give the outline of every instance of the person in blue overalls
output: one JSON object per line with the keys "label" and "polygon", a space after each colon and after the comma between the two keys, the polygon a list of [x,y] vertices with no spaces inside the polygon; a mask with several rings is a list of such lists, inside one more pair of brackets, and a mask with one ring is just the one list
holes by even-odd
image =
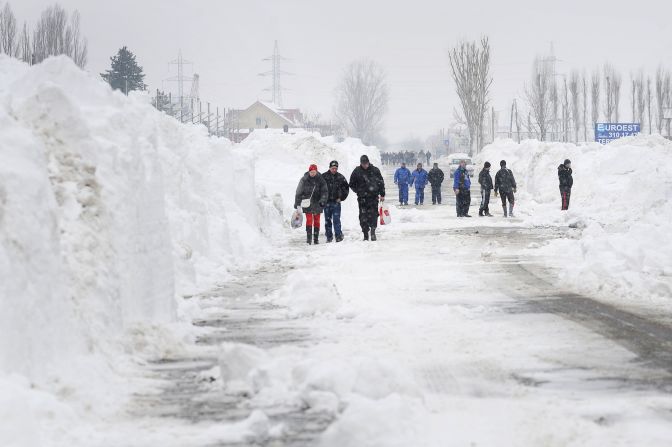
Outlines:
{"label": "person in blue overalls", "polygon": [[413,183],[415,187],[416,194],[415,195],[415,205],[424,205],[424,189],[428,181],[428,172],[422,168],[422,163],[417,163],[417,169],[412,173],[413,179]]}
{"label": "person in blue overalls", "polygon": [[408,205],[408,199],[409,185],[412,181],[412,176],[410,170],[406,168],[406,163],[402,161],[401,167],[396,170],[394,176],[394,183],[398,185],[399,191],[399,199],[400,205]]}

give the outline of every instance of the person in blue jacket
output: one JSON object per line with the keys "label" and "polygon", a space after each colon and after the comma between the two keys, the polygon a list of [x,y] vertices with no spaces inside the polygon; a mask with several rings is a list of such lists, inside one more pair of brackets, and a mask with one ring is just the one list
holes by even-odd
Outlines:
{"label": "person in blue jacket", "polygon": [[456,197],[456,203],[457,217],[472,217],[468,214],[471,200],[470,193],[470,183],[471,183],[469,174],[466,168],[466,161],[462,160],[454,174],[454,182],[453,187]]}
{"label": "person in blue jacket", "polygon": [[415,205],[424,205],[424,189],[428,181],[428,172],[422,168],[422,163],[417,163],[417,169],[413,171],[412,175],[413,179],[413,183],[415,188]]}
{"label": "person in blue jacket", "polygon": [[401,167],[396,170],[394,176],[394,183],[398,185],[399,191],[399,199],[400,205],[408,205],[408,200],[409,184],[412,183],[412,176],[410,170],[406,167],[406,163],[402,161]]}

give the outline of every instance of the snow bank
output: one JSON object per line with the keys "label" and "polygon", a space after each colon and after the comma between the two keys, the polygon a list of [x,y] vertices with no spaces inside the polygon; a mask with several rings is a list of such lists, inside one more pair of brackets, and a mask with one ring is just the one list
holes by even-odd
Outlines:
{"label": "snow bank", "polygon": [[154,110],[145,95],[126,97],[77,67],[66,57],[52,58],[34,67],[0,56],[0,278],[0,384],[5,374],[19,374],[41,387],[64,387],[73,382],[105,382],[118,363],[119,342],[128,330],[175,322],[178,296],[204,289],[225,278],[229,268],[256,260],[268,245],[274,229],[282,229],[280,214],[271,201],[256,199],[254,160],[244,149],[234,149],[227,140],[211,138],[202,126],[186,126]]}
{"label": "snow bank", "polygon": [[[480,166],[486,159],[492,163],[493,177],[500,160],[505,159],[516,176],[519,195],[516,206],[519,212],[531,222],[538,224],[568,224],[584,229],[579,240],[559,240],[541,250],[550,255],[562,255],[571,254],[579,258],[580,262],[565,266],[564,280],[577,289],[610,297],[614,295],[649,300],[662,299],[668,301],[672,296],[672,239],[669,234],[672,211],[672,143],[659,136],[641,136],[617,140],[606,146],[595,143],[580,146],[562,143],[544,143],[529,139],[519,144],[509,140],[500,140],[486,147],[477,158]],[[569,212],[561,212],[558,186],[557,167],[568,157],[572,162],[574,182]]]}

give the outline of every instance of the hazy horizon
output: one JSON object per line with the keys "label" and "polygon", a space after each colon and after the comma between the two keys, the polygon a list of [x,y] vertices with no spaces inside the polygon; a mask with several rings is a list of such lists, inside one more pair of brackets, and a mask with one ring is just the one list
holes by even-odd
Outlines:
{"label": "hazy horizon", "polygon": [[[411,136],[424,138],[453,121],[453,108],[459,106],[450,75],[447,50],[461,39],[477,39],[484,35],[490,38],[493,63],[492,105],[501,113],[500,124],[507,118],[512,99],[521,96],[523,84],[528,78],[535,55],[549,53],[552,42],[558,59],[558,73],[566,73],[572,68],[590,70],[608,61],[622,73],[624,85],[620,112],[627,117],[629,74],[643,67],[651,73],[660,63],[672,65],[672,36],[666,21],[672,11],[672,4],[647,1],[639,2],[636,8],[605,1],[583,4],[577,1],[548,4],[524,0],[486,6],[469,3],[457,5],[427,0],[395,4],[379,1],[312,2],[300,0],[273,2],[254,0],[240,3],[208,1],[184,2],[151,0],[140,3],[123,0],[115,2],[64,0],[59,2],[66,10],[80,10],[83,31],[89,42],[89,72],[100,73],[109,67],[109,58],[124,45],[134,52],[144,69],[149,88],[177,89],[175,85],[163,81],[176,73],[168,64],[181,50],[184,58],[194,62],[193,72],[200,74],[200,97],[216,106],[245,108],[258,99],[267,100],[271,94],[262,90],[271,84],[271,79],[257,76],[271,67],[261,59],[272,54],[274,41],[278,41],[281,55],[289,59],[282,68],[292,74],[282,78],[285,107],[299,107],[305,112],[318,112],[327,121],[332,115],[334,91],[343,68],[353,60],[365,57],[375,60],[387,70],[391,106],[385,122],[384,135],[393,143]],[[20,23],[35,24],[42,10],[54,2],[29,0],[10,3]]]}

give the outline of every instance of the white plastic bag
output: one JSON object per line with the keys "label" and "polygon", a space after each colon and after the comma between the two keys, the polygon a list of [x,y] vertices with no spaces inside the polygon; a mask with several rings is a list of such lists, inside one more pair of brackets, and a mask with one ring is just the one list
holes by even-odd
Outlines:
{"label": "white plastic bag", "polygon": [[381,225],[387,225],[391,224],[391,216],[388,208],[386,204],[381,204],[379,208],[380,224]]}
{"label": "white plastic bag", "polygon": [[291,226],[293,229],[300,228],[303,224],[303,214],[300,208],[297,208],[292,215],[291,222]]}

